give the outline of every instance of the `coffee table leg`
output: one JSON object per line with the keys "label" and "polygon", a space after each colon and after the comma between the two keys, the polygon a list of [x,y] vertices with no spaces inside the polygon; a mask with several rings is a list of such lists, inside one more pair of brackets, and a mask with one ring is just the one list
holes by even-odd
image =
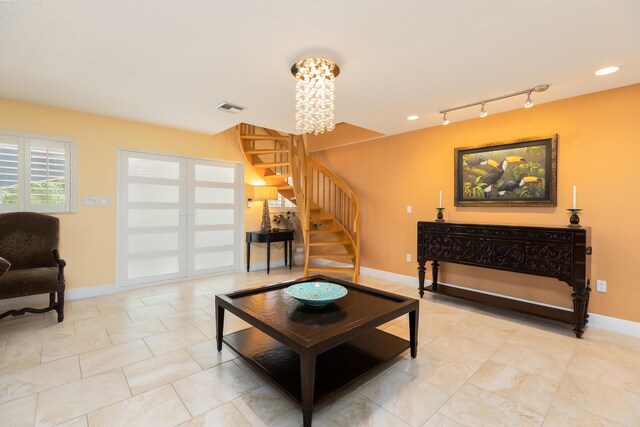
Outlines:
{"label": "coffee table leg", "polygon": [[224,328],[224,315],[225,309],[220,305],[216,305],[216,311],[215,315],[216,319],[216,338],[217,350],[220,351],[222,350],[223,326]]}
{"label": "coffee table leg", "polygon": [[300,355],[301,383],[303,422],[303,427],[310,427],[312,422],[312,416],[314,396],[316,361],[316,354],[310,351],[303,352]]}
{"label": "coffee table leg", "polygon": [[412,358],[416,358],[417,354],[417,337],[418,331],[419,313],[419,309],[410,312],[409,315],[410,342],[410,349]]}

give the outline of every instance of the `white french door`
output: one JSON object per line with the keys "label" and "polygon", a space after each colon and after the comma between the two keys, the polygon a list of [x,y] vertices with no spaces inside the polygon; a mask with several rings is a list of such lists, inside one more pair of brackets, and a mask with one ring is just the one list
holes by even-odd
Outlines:
{"label": "white french door", "polygon": [[241,192],[242,186],[241,165],[236,163],[205,160],[121,150],[119,160],[118,216],[118,286],[127,286],[171,280],[212,273],[238,270],[240,266],[241,234]]}

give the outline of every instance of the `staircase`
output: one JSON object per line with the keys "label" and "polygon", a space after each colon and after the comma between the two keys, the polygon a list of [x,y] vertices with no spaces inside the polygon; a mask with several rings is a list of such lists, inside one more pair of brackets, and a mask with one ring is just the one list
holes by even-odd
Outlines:
{"label": "staircase", "polygon": [[358,282],[360,262],[359,203],[354,193],[346,183],[323,166],[308,156],[304,136],[286,134],[269,129],[241,123],[237,128],[238,142],[247,161],[268,185],[276,186],[281,195],[296,204],[302,228],[305,251],[304,275],[323,273],[334,275],[350,275],[354,282]]}

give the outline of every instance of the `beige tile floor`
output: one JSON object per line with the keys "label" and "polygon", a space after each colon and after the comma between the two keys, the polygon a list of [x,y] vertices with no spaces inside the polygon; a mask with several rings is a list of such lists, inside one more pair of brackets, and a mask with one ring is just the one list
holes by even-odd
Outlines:
{"label": "beige tile floor", "polygon": [[[214,338],[213,300],[216,293],[299,277],[301,272],[279,268],[268,277],[264,271],[241,273],[134,290],[68,302],[65,321],[58,325],[53,313],[0,320],[0,426],[279,426],[301,426],[301,410],[228,348],[216,352]],[[640,426],[640,339],[589,328],[583,340],[576,340],[567,326],[428,295],[421,302],[418,358],[410,359],[406,353],[375,371],[315,411],[314,426],[510,426],[529,425],[560,426]],[[415,287],[364,276],[361,283],[416,297]],[[407,337],[408,319],[404,317],[384,326],[385,331]],[[229,315],[225,320],[226,333],[246,327],[246,323]]]}

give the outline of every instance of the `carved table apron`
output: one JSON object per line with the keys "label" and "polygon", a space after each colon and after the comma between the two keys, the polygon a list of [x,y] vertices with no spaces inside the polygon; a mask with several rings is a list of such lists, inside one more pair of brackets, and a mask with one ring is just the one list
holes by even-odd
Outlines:
{"label": "carved table apron", "polygon": [[[586,227],[515,226],[437,222],[418,222],[417,253],[420,297],[424,295],[425,290],[482,302],[504,308],[571,323],[578,338],[582,336],[588,316],[590,257],[590,229]],[[446,286],[438,283],[439,261],[462,264],[556,278],[566,283],[573,288],[573,313],[548,307]],[[432,260],[433,283],[425,289],[425,263]]]}

